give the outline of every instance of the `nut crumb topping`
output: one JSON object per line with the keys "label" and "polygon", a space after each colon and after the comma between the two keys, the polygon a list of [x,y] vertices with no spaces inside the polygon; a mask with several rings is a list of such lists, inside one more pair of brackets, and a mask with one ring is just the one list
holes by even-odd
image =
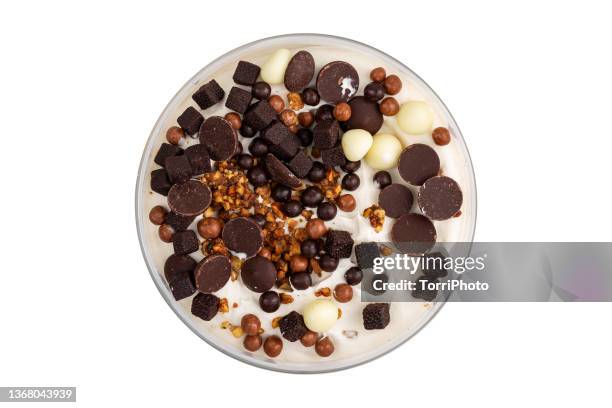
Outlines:
{"label": "nut crumb topping", "polygon": [[371,226],[373,227],[376,232],[382,231],[385,219],[385,210],[375,204],[364,210],[362,215],[366,218],[368,218]]}
{"label": "nut crumb topping", "polygon": [[325,287],[320,289],[315,292],[315,296],[318,297],[324,296],[325,297],[330,297],[332,292],[331,293],[331,289],[329,287]]}

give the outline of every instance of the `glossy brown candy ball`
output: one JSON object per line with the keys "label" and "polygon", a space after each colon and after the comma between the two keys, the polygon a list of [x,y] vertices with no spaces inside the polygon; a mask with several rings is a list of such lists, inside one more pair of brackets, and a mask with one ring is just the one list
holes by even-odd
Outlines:
{"label": "glossy brown candy ball", "polygon": [[254,335],[258,334],[261,327],[261,323],[259,319],[256,315],[252,314],[247,314],[242,317],[241,322],[241,327],[245,334],[250,335]]}
{"label": "glossy brown candy ball", "polygon": [[318,206],[322,202],[324,198],[323,192],[319,188],[315,186],[308,186],[303,192],[301,196],[301,201],[304,206],[313,208]]}
{"label": "glossy brown candy ball", "polygon": [[305,347],[311,347],[316,344],[317,341],[319,336],[318,333],[308,330],[300,339],[301,344]]}
{"label": "glossy brown candy ball", "polygon": [[160,206],[155,206],[150,210],[149,215],[149,221],[155,225],[162,225],[165,221],[167,215],[167,211],[164,207]]}
{"label": "glossy brown candy ball", "polygon": [[231,127],[235,130],[239,130],[241,128],[242,122],[242,121],[239,114],[234,112],[228,112],[224,117],[225,120],[230,123]]}
{"label": "glossy brown candy ball", "polygon": [[167,243],[171,243],[174,234],[174,230],[170,225],[166,224],[163,224],[159,226],[158,233],[159,236],[162,241]]}
{"label": "glossy brown candy ball", "polygon": [[308,258],[307,260],[306,256],[300,255],[293,255],[290,259],[290,268],[292,272],[303,272],[307,270],[309,263]]}
{"label": "glossy brown candy ball", "polygon": [[271,88],[269,84],[265,82],[261,81],[255,83],[252,88],[251,91],[253,97],[258,100],[264,100],[268,98],[270,96],[271,92]]}
{"label": "glossy brown candy ball", "polygon": [[334,298],[340,303],[344,303],[348,302],[352,299],[353,295],[353,291],[351,285],[344,283],[342,283],[335,286],[333,293]]}
{"label": "glossy brown candy ball", "polygon": [[288,201],[291,197],[292,190],[288,187],[284,185],[280,184],[278,184],[272,189],[271,194],[271,196],[275,201],[280,202],[284,202]]}
{"label": "glossy brown candy ball", "polygon": [[259,164],[250,169],[247,173],[247,177],[250,183],[255,187],[259,187],[265,185],[269,180],[267,172]]}
{"label": "glossy brown candy ball", "polygon": [[304,272],[300,272],[296,273],[292,273],[290,277],[290,282],[293,287],[297,290],[303,290],[307,289],[312,285],[312,281],[310,273]]}
{"label": "glossy brown candy ball", "polygon": [[396,75],[390,75],[385,78],[385,79],[383,83],[385,90],[386,93],[390,95],[395,95],[401,91],[402,87],[402,82],[400,78]]}
{"label": "glossy brown candy ball", "polygon": [[341,166],[341,169],[347,173],[352,173],[356,172],[359,169],[361,165],[361,161],[347,161],[345,164]]}
{"label": "glossy brown candy ball", "polygon": [[305,229],[309,237],[315,240],[320,238],[324,236],[327,232],[327,228],[323,220],[318,218],[316,218],[308,221],[306,225]]}
{"label": "glossy brown candy ball", "polygon": [[287,201],[282,205],[281,209],[283,213],[284,214],[288,217],[294,217],[298,216],[302,212],[303,208],[302,204],[298,201],[293,199]]}
{"label": "glossy brown candy ball", "polygon": [[372,70],[370,74],[370,79],[375,82],[383,82],[386,76],[386,72],[384,68],[382,67],[377,67]]}
{"label": "glossy brown candy ball", "polygon": [[336,205],[330,202],[322,202],[317,208],[317,216],[321,219],[325,221],[329,221],[336,217],[337,212],[337,208]]}
{"label": "glossy brown candy ball", "polygon": [[200,236],[206,239],[214,239],[219,237],[222,231],[223,227],[223,222],[218,218],[212,217],[208,217],[200,220],[197,225],[197,229]]}
{"label": "glossy brown candy ball", "polygon": [[261,157],[265,156],[268,152],[268,147],[266,143],[260,138],[259,137],[252,140],[248,147],[249,152],[255,157]]}
{"label": "glossy brown candy ball", "polygon": [[307,88],[303,90],[302,94],[302,98],[303,102],[307,105],[314,106],[318,105],[320,101],[320,97],[316,89],[312,88]]}
{"label": "glossy brown candy ball", "polygon": [[379,171],[373,176],[373,181],[377,184],[380,189],[383,189],[389,185],[392,184],[392,181],[390,173],[386,171]]}
{"label": "glossy brown candy ball", "polygon": [[341,211],[348,212],[355,210],[356,206],[356,201],[353,195],[351,194],[344,194],[340,196],[336,199],[336,203],[338,207]]}
{"label": "glossy brown candy ball", "polygon": [[333,111],[333,115],[335,119],[341,122],[345,122],[349,120],[351,116],[352,112],[351,107],[348,103],[344,102],[340,102],[335,106]]}
{"label": "glossy brown candy ball", "polygon": [[183,137],[184,137],[184,132],[181,127],[175,126],[169,127],[166,133],[166,138],[169,144],[178,145]]}
{"label": "glossy brown candy ball", "polygon": [[277,95],[272,95],[268,98],[268,102],[272,108],[277,112],[275,113],[281,113],[285,107],[285,104],[281,96]]}
{"label": "glossy brown candy ball", "polygon": [[382,83],[375,82],[367,84],[364,90],[364,95],[365,99],[371,102],[377,102],[383,98],[385,94],[385,89]]}
{"label": "glossy brown candy ball", "polygon": [[313,140],[313,133],[310,129],[306,128],[302,128],[297,131],[296,134],[299,139],[301,144],[303,147],[307,147],[311,145]]}
{"label": "glossy brown candy ball", "polygon": [[359,176],[353,173],[349,173],[344,176],[342,180],[342,188],[349,191],[353,191],[357,189],[358,188],[360,184],[360,180]]}
{"label": "glossy brown candy ball", "polygon": [[254,160],[252,156],[248,154],[240,154],[237,158],[237,164],[244,170],[248,170],[252,168],[254,164]]}
{"label": "glossy brown candy ball", "polygon": [[267,291],[262,293],[259,299],[259,304],[261,308],[264,312],[271,313],[275,312],[280,306],[280,297],[278,293],[274,291]]}
{"label": "glossy brown candy ball", "polygon": [[400,110],[400,106],[398,102],[395,98],[391,97],[385,97],[381,102],[379,106],[379,109],[381,113],[385,116],[392,116],[396,115],[399,111]]}
{"label": "glossy brown candy ball", "polygon": [[239,131],[240,135],[246,138],[251,138],[255,136],[256,132],[253,128],[244,123],[242,123],[242,124]]}
{"label": "glossy brown candy ball", "polygon": [[330,338],[329,337],[325,337],[319,340],[318,340],[315,346],[315,350],[318,355],[322,357],[327,357],[333,354],[335,348]]}
{"label": "glossy brown candy ball", "polygon": [[349,285],[354,286],[358,284],[362,281],[363,277],[363,273],[361,269],[357,267],[351,267],[345,272],[344,277],[346,281]]}
{"label": "glossy brown candy ball", "polygon": [[319,264],[321,268],[322,269],[327,272],[332,272],[336,270],[338,266],[338,259],[328,254],[322,254],[319,260]]}
{"label": "glossy brown candy ball", "polygon": [[315,114],[315,120],[317,123],[322,121],[329,120],[333,120],[334,118],[333,114],[334,108],[334,106],[329,104],[325,104],[325,105],[320,106],[317,110]]}
{"label": "glossy brown candy ball", "polygon": [[308,111],[304,112],[300,112],[298,115],[298,123],[302,126],[306,128],[310,127],[314,121],[314,116],[311,112]]}
{"label": "glossy brown candy ball", "polygon": [[444,127],[439,127],[434,129],[432,133],[432,137],[434,141],[436,144],[441,146],[446,145],[450,142],[451,136],[450,138],[450,133],[448,129]]}
{"label": "glossy brown candy ball", "polygon": [[318,246],[316,241],[312,239],[305,239],[301,244],[301,251],[302,255],[309,259],[315,257],[318,253]]}
{"label": "glossy brown candy ball", "polygon": [[264,351],[266,355],[272,358],[276,357],[281,354],[283,347],[283,343],[280,337],[276,335],[273,335],[266,338],[263,345]]}
{"label": "glossy brown candy ball", "polygon": [[263,340],[262,339],[261,335],[257,334],[255,335],[247,335],[244,340],[243,343],[244,348],[249,351],[254,352],[261,348]]}
{"label": "glossy brown candy ball", "polygon": [[312,167],[308,174],[308,178],[310,182],[316,183],[321,181],[325,178],[326,172],[325,166],[320,162],[314,162]]}

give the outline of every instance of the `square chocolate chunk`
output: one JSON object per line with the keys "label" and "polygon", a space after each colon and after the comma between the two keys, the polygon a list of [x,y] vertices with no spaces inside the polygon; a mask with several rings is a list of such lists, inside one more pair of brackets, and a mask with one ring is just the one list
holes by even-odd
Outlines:
{"label": "square chocolate chunk", "polygon": [[180,300],[187,297],[191,296],[196,290],[194,282],[194,270],[197,264],[194,259],[186,255],[178,255],[174,254],[167,259],[164,266],[164,274],[173,295],[176,300]]}
{"label": "square chocolate chunk", "polygon": [[195,293],[196,289],[189,273],[187,272],[181,272],[171,281],[168,284],[175,300],[180,300],[190,296]]}
{"label": "square chocolate chunk", "polygon": [[165,166],[166,159],[173,156],[182,155],[184,150],[178,146],[167,143],[162,143],[154,159],[154,162],[162,167]]}
{"label": "square chocolate chunk", "polygon": [[258,77],[260,73],[260,67],[256,65],[246,61],[239,61],[236,69],[234,73],[233,78],[234,82],[241,85],[252,86],[256,82]]}
{"label": "square chocolate chunk", "polygon": [[184,154],[179,156],[174,156],[166,158],[165,166],[168,173],[169,178],[172,183],[183,183],[187,181],[191,178],[192,174],[191,164],[190,166],[189,160]]}
{"label": "square chocolate chunk", "polygon": [[194,231],[188,230],[175,232],[172,239],[175,254],[184,255],[192,253],[199,249],[199,241]]}
{"label": "square chocolate chunk", "polygon": [[195,218],[195,216],[183,216],[178,214],[174,212],[169,212],[166,217],[165,223],[172,227],[175,231],[179,231],[186,230],[191,224]]}
{"label": "square chocolate chunk", "polygon": [[209,82],[203,85],[192,95],[192,99],[196,102],[201,109],[206,109],[214,105],[222,100],[225,94],[224,91],[214,79]]}
{"label": "square chocolate chunk", "polygon": [[308,174],[313,165],[313,162],[310,157],[306,154],[303,149],[298,151],[288,164],[289,169],[299,178],[305,178]]}
{"label": "square chocolate chunk", "polygon": [[248,108],[252,99],[251,92],[238,87],[232,87],[226,101],[225,106],[230,109],[239,113],[244,114]]}
{"label": "square chocolate chunk", "polygon": [[364,270],[367,269],[372,269],[374,265],[374,259],[380,257],[380,251],[377,242],[365,242],[355,246],[355,250],[356,260],[359,267]]}
{"label": "square chocolate chunk", "polygon": [[190,106],[177,118],[177,122],[187,135],[192,136],[197,134],[201,125],[205,119],[200,112],[194,108],[195,107]]}
{"label": "square chocolate chunk", "polygon": [[269,151],[278,158],[282,160],[287,161],[291,160],[297,153],[301,145],[299,138],[293,134],[290,133],[280,144],[272,145],[269,146]]}
{"label": "square chocolate chunk", "polygon": [[151,180],[150,184],[151,190],[155,192],[164,196],[168,196],[167,195],[169,191],[172,186],[172,184],[169,178],[166,170],[162,168],[162,169],[153,170],[151,173]]}
{"label": "square chocolate chunk", "polygon": [[363,322],[365,330],[383,329],[389,324],[390,320],[390,312],[389,314],[390,305],[387,303],[373,303],[367,305],[363,310],[362,314],[363,316]]}
{"label": "square chocolate chunk", "polygon": [[340,166],[344,165],[346,162],[346,158],[343,151],[342,147],[339,145],[329,149],[321,150],[321,159],[324,164],[331,167]]}
{"label": "square chocolate chunk", "polygon": [[261,138],[269,144],[276,145],[280,144],[287,138],[292,134],[287,127],[283,123],[279,121],[275,121],[266,128],[261,132]]}
{"label": "square chocolate chunk", "polygon": [[205,146],[201,144],[196,144],[189,147],[183,152],[188,159],[191,166],[193,176],[197,176],[211,171],[211,164],[209,154]]}
{"label": "square chocolate chunk", "polygon": [[325,251],[331,255],[336,258],[350,258],[354,242],[352,238],[350,233],[346,231],[336,230],[330,230],[327,234],[325,245]]}
{"label": "square chocolate chunk", "polygon": [[335,146],[339,140],[340,132],[340,128],[338,122],[334,120],[325,120],[316,125],[313,132],[313,147],[320,149],[329,149]]}
{"label": "square chocolate chunk", "polygon": [[263,130],[275,120],[277,116],[276,112],[270,105],[267,101],[259,101],[249,107],[244,116],[244,123],[256,130]]}
{"label": "square chocolate chunk", "polygon": [[211,294],[199,293],[193,298],[192,304],[191,313],[196,316],[206,321],[209,321],[217,314],[220,301],[218,297]]}

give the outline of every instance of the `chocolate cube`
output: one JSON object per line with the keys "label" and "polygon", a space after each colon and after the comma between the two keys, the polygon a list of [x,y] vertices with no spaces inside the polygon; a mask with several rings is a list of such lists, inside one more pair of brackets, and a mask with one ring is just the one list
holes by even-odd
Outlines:
{"label": "chocolate cube", "polygon": [[291,133],[287,127],[283,123],[279,121],[275,121],[267,127],[261,132],[261,138],[269,144],[277,145],[282,143],[285,139],[291,135]]}
{"label": "chocolate cube", "polygon": [[225,104],[226,107],[241,114],[245,113],[249,106],[252,99],[251,91],[250,92],[238,87],[232,87],[229,94]]}
{"label": "chocolate cube", "polygon": [[217,314],[220,301],[218,297],[212,294],[198,293],[194,298],[192,302],[191,313],[196,316],[206,321],[210,321]]}
{"label": "chocolate cube", "polygon": [[331,167],[340,166],[344,165],[346,162],[346,158],[343,151],[342,147],[339,145],[329,149],[321,150],[321,159],[324,164]]}
{"label": "chocolate cube", "polygon": [[175,232],[172,239],[173,246],[175,254],[184,255],[195,252],[199,249],[199,241],[194,231],[190,230]]}
{"label": "chocolate cube", "polygon": [[303,149],[298,151],[288,164],[289,169],[299,178],[305,178],[308,174],[313,165],[313,162]]}
{"label": "chocolate cube", "polygon": [[197,176],[211,171],[211,164],[209,154],[205,146],[201,144],[196,144],[189,147],[183,152],[188,159],[191,166],[193,176]]}
{"label": "chocolate cube", "polygon": [[162,143],[154,159],[154,162],[162,167],[165,166],[166,159],[173,156],[182,155],[184,150],[178,146],[172,144],[166,143]]}
{"label": "chocolate cube", "polygon": [[387,303],[373,303],[367,305],[363,310],[362,314],[364,327],[366,330],[383,329],[389,324],[390,320],[390,312],[389,314],[390,305]]}
{"label": "chocolate cube", "polygon": [[282,318],[279,323],[279,326],[282,336],[289,341],[294,342],[300,339],[308,330],[305,325],[304,320],[302,315],[295,311],[292,311],[287,315]]}
{"label": "chocolate cube", "polygon": [[222,100],[225,94],[224,91],[214,79],[209,82],[201,86],[192,96],[192,98],[198,105],[202,110],[206,109],[214,105]]}
{"label": "chocolate cube", "polygon": [[313,147],[320,149],[328,149],[334,147],[337,143],[339,139],[340,133],[340,128],[338,122],[334,120],[326,120],[317,124],[313,132]]}
{"label": "chocolate cube", "polygon": [[177,118],[177,122],[187,135],[192,136],[197,134],[201,125],[205,119],[200,112],[194,108],[195,107],[190,106]]}
{"label": "chocolate cube", "polygon": [[380,257],[380,253],[378,245],[376,242],[365,242],[355,246],[355,253],[356,259],[358,266],[362,269],[372,269],[374,265],[374,259]]}
{"label": "chocolate cube", "polygon": [[191,224],[195,218],[195,216],[186,216],[180,215],[174,212],[169,212],[166,217],[165,223],[171,226],[175,231],[179,231],[186,230]]}
{"label": "chocolate cube", "polygon": [[164,196],[168,196],[167,195],[169,191],[172,186],[172,184],[165,169],[156,169],[151,172],[151,180],[150,184],[151,190],[155,192]]}
{"label": "chocolate cube", "polygon": [[276,112],[270,105],[267,101],[259,101],[249,107],[244,116],[244,123],[256,130],[263,130],[275,120],[277,116]]}
{"label": "chocolate cube", "polygon": [[233,78],[234,82],[241,85],[252,86],[256,82],[258,77],[260,73],[260,67],[256,65],[246,61],[239,61],[236,69],[234,73]]}
{"label": "chocolate cube", "polygon": [[352,238],[350,233],[346,231],[336,230],[330,230],[327,234],[325,245],[325,251],[329,254],[336,258],[350,258],[354,242]]}
{"label": "chocolate cube", "polygon": [[299,138],[293,134],[290,133],[280,144],[270,145],[269,148],[269,152],[273,154],[278,158],[285,161],[291,160],[297,153],[301,145]]}
{"label": "chocolate cube", "polygon": [[186,255],[178,255],[174,254],[167,259],[164,266],[164,274],[174,298],[178,300],[191,296],[196,290],[194,283],[193,272],[197,264],[194,259]]}
{"label": "chocolate cube", "polygon": [[191,164],[190,166],[189,160],[184,154],[179,156],[173,156],[166,159],[165,165],[169,178],[172,183],[183,183],[187,181],[191,178],[192,174]]}

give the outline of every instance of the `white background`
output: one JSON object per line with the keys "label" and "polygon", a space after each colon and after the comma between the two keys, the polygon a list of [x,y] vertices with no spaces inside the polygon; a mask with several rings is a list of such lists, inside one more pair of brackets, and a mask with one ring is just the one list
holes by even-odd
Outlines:
{"label": "white background", "polygon": [[162,108],[184,82],[212,59],[233,48],[259,38],[289,32],[322,32],[351,38],[371,44],[405,62],[438,92],[458,121],[473,157],[478,187],[477,240],[538,241],[610,241],[612,226],[610,215],[610,103],[612,75],[610,10],[594,2],[536,4],[532,2],[450,2],[262,1],[213,1],[128,4],[123,2],[3,2],[0,8],[0,91],[1,177],[0,386],[77,385],[79,406],[305,406],[452,406],[479,407],[556,406],[603,406],[609,404],[611,304],[450,304],[411,342],[372,363],[340,373],[304,376],[267,372],[233,360],[207,346],[180,322],[162,299],[149,276],[140,252],[134,223],[133,196],[138,164],[147,136]]}

